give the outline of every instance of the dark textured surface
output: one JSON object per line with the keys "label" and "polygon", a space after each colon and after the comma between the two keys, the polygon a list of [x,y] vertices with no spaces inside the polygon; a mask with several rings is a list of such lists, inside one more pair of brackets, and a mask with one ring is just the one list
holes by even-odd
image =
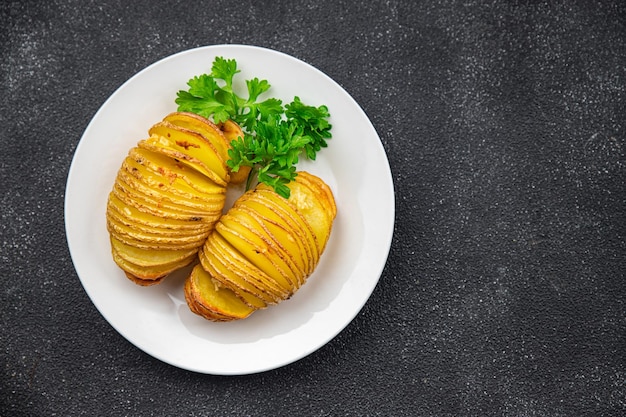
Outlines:
{"label": "dark textured surface", "polygon": [[[0,416],[273,416],[463,416],[626,416],[626,8],[623,2],[484,2],[344,1],[309,4],[304,2],[92,1],[6,1],[0,3],[0,190]],[[63,221],[64,187],[72,154],[88,122],[107,97],[134,73],[159,59],[188,48],[219,43],[255,44],[288,53],[316,66],[341,84],[363,107],[379,133],[388,154],[396,189],[397,225],[388,264],[376,290],[360,314],[341,334],[314,354],[284,368],[252,376],[218,377],[190,373],[159,362],[128,343],[98,313],[81,287],[66,246]]]}

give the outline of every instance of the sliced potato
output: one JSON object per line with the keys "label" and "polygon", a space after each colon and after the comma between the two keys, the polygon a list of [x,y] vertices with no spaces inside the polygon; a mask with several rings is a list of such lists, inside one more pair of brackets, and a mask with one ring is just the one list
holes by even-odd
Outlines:
{"label": "sliced potato", "polygon": [[122,180],[117,179],[112,191],[117,198],[130,206],[134,207],[140,211],[152,214],[158,216],[170,219],[175,219],[184,221],[213,223],[219,217],[219,213],[203,214],[187,210],[183,211],[177,208],[173,208],[139,192],[131,187]]}
{"label": "sliced potato", "polygon": [[297,176],[294,183],[303,185],[309,188],[309,194],[315,196],[314,200],[322,204],[325,208],[325,213],[332,219],[336,218],[337,210],[333,194],[329,186],[320,178],[302,170]]}
{"label": "sliced potato", "polygon": [[319,249],[320,245],[318,244],[316,235],[311,226],[303,215],[299,213],[296,206],[292,204],[287,200],[277,194],[271,189],[260,186],[255,189],[254,199],[267,206],[266,211],[258,210],[261,214],[269,210],[280,214],[283,218],[293,222],[294,226],[303,233],[307,246],[311,249],[310,259],[313,263],[314,268],[321,254]]}
{"label": "sliced potato", "polygon": [[271,221],[255,216],[239,205],[231,208],[227,214],[229,218],[225,219],[224,223],[233,220],[237,228],[241,233],[245,234],[255,242],[260,243],[258,249],[275,267],[280,269],[282,274],[290,280],[292,287],[299,287],[299,279],[304,273],[303,269],[298,268],[298,264],[294,260],[294,255],[291,250],[287,250],[287,248],[296,249],[292,243],[296,237],[288,233],[282,234],[278,237],[270,232]]}
{"label": "sliced potato", "polygon": [[220,154],[213,143],[200,133],[174,125],[166,121],[163,121],[152,126],[149,132],[152,138],[158,138],[158,142],[168,148],[182,153],[200,161],[210,172],[204,174],[211,178],[216,175],[222,180],[224,184],[229,180],[227,169],[226,161]]}
{"label": "sliced potato", "polygon": [[173,264],[192,257],[196,254],[197,249],[157,250],[147,250],[128,245],[114,237],[110,237],[112,247],[121,258],[138,266],[148,266]]}
{"label": "sliced potato", "polygon": [[129,155],[122,164],[122,169],[152,190],[170,201],[179,202],[192,207],[203,209],[209,202],[218,201],[223,193],[202,193],[189,186],[186,182],[174,179],[159,172],[154,172],[138,161]]}
{"label": "sliced potato", "polygon": [[253,193],[248,193],[238,200],[234,206],[245,211],[259,221],[263,220],[264,227],[285,249],[289,253],[302,271],[307,276],[312,272],[315,265],[313,261],[314,257],[312,249],[309,245],[309,241],[306,236],[306,232],[295,222],[279,210],[270,207],[258,198],[245,198]]}
{"label": "sliced potato", "polygon": [[274,262],[274,254],[268,255],[270,250],[270,246],[248,230],[243,228],[235,222],[225,219],[226,213],[218,222],[215,228],[215,232],[220,234],[230,245],[239,252],[252,264],[268,275],[278,285],[288,291],[290,291],[294,288],[292,277],[283,266],[283,264]]}
{"label": "sliced potato", "polygon": [[202,248],[198,253],[198,259],[205,271],[210,274],[212,278],[222,286],[231,290],[245,303],[252,307],[259,308],[263,308],[270,304],[276,303],[278,301],[272,301],[272,297],[250,283],[250,281],[244,278],[235,271],[227,267],[220,262],[220,258],[216,257],[211,253],[206,253]]}
{"label": "sliced potato", "polygon": [[155,124],[149,130],[150,138],[139,141],[136,147],[131,149],[119,169],[107,203],[106,226],[110,234],[113,257],[128,278],[142,286],[159,282],[162,276],[166,275],[197,258],[197,251],[203,244],[222,213],[226,199],[226,186],[229,176],[224,158],[227,154],[227,141],[221,130],[209,121],[177,115],[169,117],[173,121],[187,119],[195,121],[185,127],[171,123],[167,120]]}
{"label": "sliced potato", "polygon": [[193,200],[185,197],[179,196],[161,187],[153,186],[145,181],[141,175],[136,176],[124,169],[126,167],[124,164],[118,173],[117,183],[126,185],[132,188],[133,192],[137,193],[141,193],[144,199],[151,201],[159,206],[182,212],[210,216],[220,211],[218,209],[223,206],[222,202],[223,194],[216,195],[213,202]]}
{"label": "sliced potato", "polygon": [[190,242],[186,243],[174,242],[150,241],[145,239],[137,239],[124,234],[119,234],[107,224],[107,229],[111,235],[128,245],[138,247],[136,248],[151,250],[176,250],[193,249],[197,251],[199,247],[197,242]]}
{"label": "sliced potato", "polygon": [[[208,119],[193,113],[183,112],[175,112],[166,116],[163,120],[177,126],[200,133],[212,143],[224,161],[229,160],[228,150],[232,141],[244,136],[244,134],[240,126],[232,120],[227,120],[217,125]],[[241,167],[236,173],[228,168],[230,176],[230,183],[235,184],[242,184],[247,178],[252,167]]]}
{"label": "sliced potato", "polygon": [[[238,251],[218,233],[214,231],[209,237],[201,250],[205,252],[209,258],[214,258],[220,262],[226,268],[234,273],[238,278],[234,279],[233,283],[244,289],[248,288],[247,285],[251,285],[261,291],[260,293],[253,289],[248,291],[253,294],[257,295],[265,300],[270,304],[274,304],[288,297],[290,293],[290,289],[279,285],[274,279],[252,263]],[[229,278],[220,276],[220,278]],[[270,297],[268,299],[265,294]]]}
{"label": "sliced potato", "polygon": [[129,225],[133,224],[140,228],[143,226],[166,229],[170,230],[174,235],[181,234],[189,234],[199,230],[208,231],[212,229],[212,225],[201,221],[200,217],[181,220],[164,216],[159,216],[139,210],[134,206],[129,205],[119,199],[116,194],[112,192],[109,197],[107,205],[107,215],[109,215],[127,219]]}
{"label": "sliced potato", "polygon": [[133,282],[138,285],[143,286],[150,286],[158,284],[166,277],[164,276],[159,277],[152,279],[146,279],[138,277],[126,271],[124,271],[126,277]]}
{"label": "sliced potato", "polygon": [[[295,206],[297,212],[306,219],[315,235],[320,254],[324,249],[327,241],[330,235],[333,220],[336,214],[336,209],[334,200],[328,186],[319,179],[306,172],[299,172],[295,180],[288,184],[291,192],[288,202]],[[262,184],[258,187],[264,189],[268,189],[268,185]],[[275,200],[277,198],[269,196]]]}
{"label": "sliced potato", "polygon": [[126,272],[137,278],[145,280],[151,280],[163,278],[169,274],[190,264],[196,259],[195,254],[193,255],[178,261],[170,263],[151,266],[139,265],[132,262],[128,261],[121,256],[114,247],[112,251],[113,258],[117,265],[121,267]]}
{"label": "sliced potato", "polygon": [[129,156],[150,170],[163,176],[171,184],[177,183],[189,187],[198,192],[199,196],[211,196],[215,194],[223,194],[227,191],[224,186],[216,183],[206,176],[189,166],[173,158],[156,151],[152,151],[139,147],[134,147],[129,152]]}
{"label": "sliced potato", "polygon": [[247,293],[256,298],[261,300],[266,304],[277,304],[286,294],[285,290],[275,285],[271,279],[259,269],[252,265],[243,258],[232,253],[233,248],[217,233],[212,233],[205,244],[199,251],[199,258],[205,269],[211,273],[216,280],[220,281],[222,285],[231,287],[236,293]]}
{"label": "sliced potato", "polygon": [[[317,265],[328,239],[336,211],[334,199],[330,190],[321,180],[307,173],[300,173],[297,178],[302,175],[301,181],[292,181],[289,185],[291,193],[290,199],[284,199],[266,186],[258,186],[256,190],[245,193],[218,221],[199,253],[200,264],[196,268],[203,271],[214,285],[214,289],[205,294],[197,291],[188,297],[191,310],[210,320],[224,320],[225,312],[217,306],[231,299],[238,299],[240,303],[254,309],[265,308],[261,301],[268,306],[287,299],[297,291]],[[198,278],[189,276],[186,286],[192,286],[188,282]],[[237,319],[239,315],[230,315],[230,319]],[[273,302],[268,297],[278,299]]]}
{"label": "sliced potato", "polygon": [[197,265],[193,268],[185,286],[185,296],[192,311],[205,317],[211,320],[224,321],[240,319],[246,318],[256,310],[256,309],[247,305],[233,293],[230,289],[218,286],[208,273],[203,269],[201,265]]}
{"label": "sliced potato", "polygon": [[138,240],[155,245],[163,244],[168,246],[177,245],[191,245],[201,246],[208,236],[209,232],[185,236],[174,236],[155,233],[151,230],[150,231],[129,227],[111,217],[107,218],[107,228],[115,237],[124,242],[130,242]]}
{"label": "sliced potato", "polygon": [[153,234],[165,237],[184,238],[191,236],[207,236],[211,230],[207,225],[204,227],[195,229],[183,229],[156,227],[147,226],[143,224],[135,222],[134,219],[123,216],[116,209],[110,209],[107,213],[106,218],[107,220],[136,231],[140,233],[146,233]]}
{"label": "sliced potato", "polygon": [[225,135],[223,129],[221,129],[210,120],[202,116],[188,112],[175,112],[166,116],[163,120],[179,127],[199,133],[208,140],[210,141],[221,157],[223,161],[228,160],[229,141]]}

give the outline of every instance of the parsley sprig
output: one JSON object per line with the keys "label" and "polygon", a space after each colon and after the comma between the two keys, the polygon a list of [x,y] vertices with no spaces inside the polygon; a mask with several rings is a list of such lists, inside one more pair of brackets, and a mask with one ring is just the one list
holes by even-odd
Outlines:
{"label": "parsley sprig", "polygon": [[327,146],[327,140],[331,138],[331,125],[328,120],[330,116],[327,106],[316,107],[304,104],[297,95],[292,102],[283,106],[282,101],[276,98],[259,99],[270,89],[269,81],[256,78],[246,81],[247,98],[239,96],[233,89],[234,76],[239,72],[236,60],[216,57],[213,63],[210,74],[202,74],[187,81],[189,89],[178,91],[176,101],[179,111],[191,112],[213,119],[216,124],[230,119],[239,124],[244,132],[244,136],[232,141],[227,164],[235,173],[243,166],[252,167],[245,188],[250,189],[256,181],[269,185],[281,196],[288,198],[290,194],[287,184],[295,178],[297,165],[300,155],[304,154],[308,159],[315,160],[317,152]]}

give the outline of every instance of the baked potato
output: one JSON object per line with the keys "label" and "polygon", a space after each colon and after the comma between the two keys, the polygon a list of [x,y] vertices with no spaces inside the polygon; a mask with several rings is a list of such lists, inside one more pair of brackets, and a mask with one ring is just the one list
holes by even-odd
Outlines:
{"label": "baked potato", "polygon": [[157,283],[168,274],[195,261],[197,257],[197,252],[203,245],[223,211],[226,198],[226,186],[229,181],[229,171],[225,162],[228,142],[222,131],[210,120],[183,113],[172,113],[149,129],[149,137],[141,141],[129,151],[118,172],[107,202],[106,215],[107,226],[110,236],[113,260],[126,274],[129,279],[141,285],[151,285]]}
{"label": "baked potato", "polygon": [[209,320],[222,321],[241,319],[262,308],[276,304],[291,297],[305,282],[308,276],[315,270],[329,238],[336,213],[334,197],[329,187],[320,178],[303,171],[288,185],[291,191],[289,199],[282,198],[269,187],[262,184],[241,196],[219,220],[198,254],[199,264],[195,266],[185,285],[185,296],[191,310]]}

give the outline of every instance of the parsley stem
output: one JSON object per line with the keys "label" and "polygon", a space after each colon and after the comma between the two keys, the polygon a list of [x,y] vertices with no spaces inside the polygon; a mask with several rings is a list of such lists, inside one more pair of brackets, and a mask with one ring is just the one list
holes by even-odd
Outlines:
{"label": "parsley stem", "polygon": [[256,167],[252,167],[252,169],[250,171],[246,180],[246,191],[252,189],[252,185],[255,180],[255,179],[257,176],[258,170]]}

